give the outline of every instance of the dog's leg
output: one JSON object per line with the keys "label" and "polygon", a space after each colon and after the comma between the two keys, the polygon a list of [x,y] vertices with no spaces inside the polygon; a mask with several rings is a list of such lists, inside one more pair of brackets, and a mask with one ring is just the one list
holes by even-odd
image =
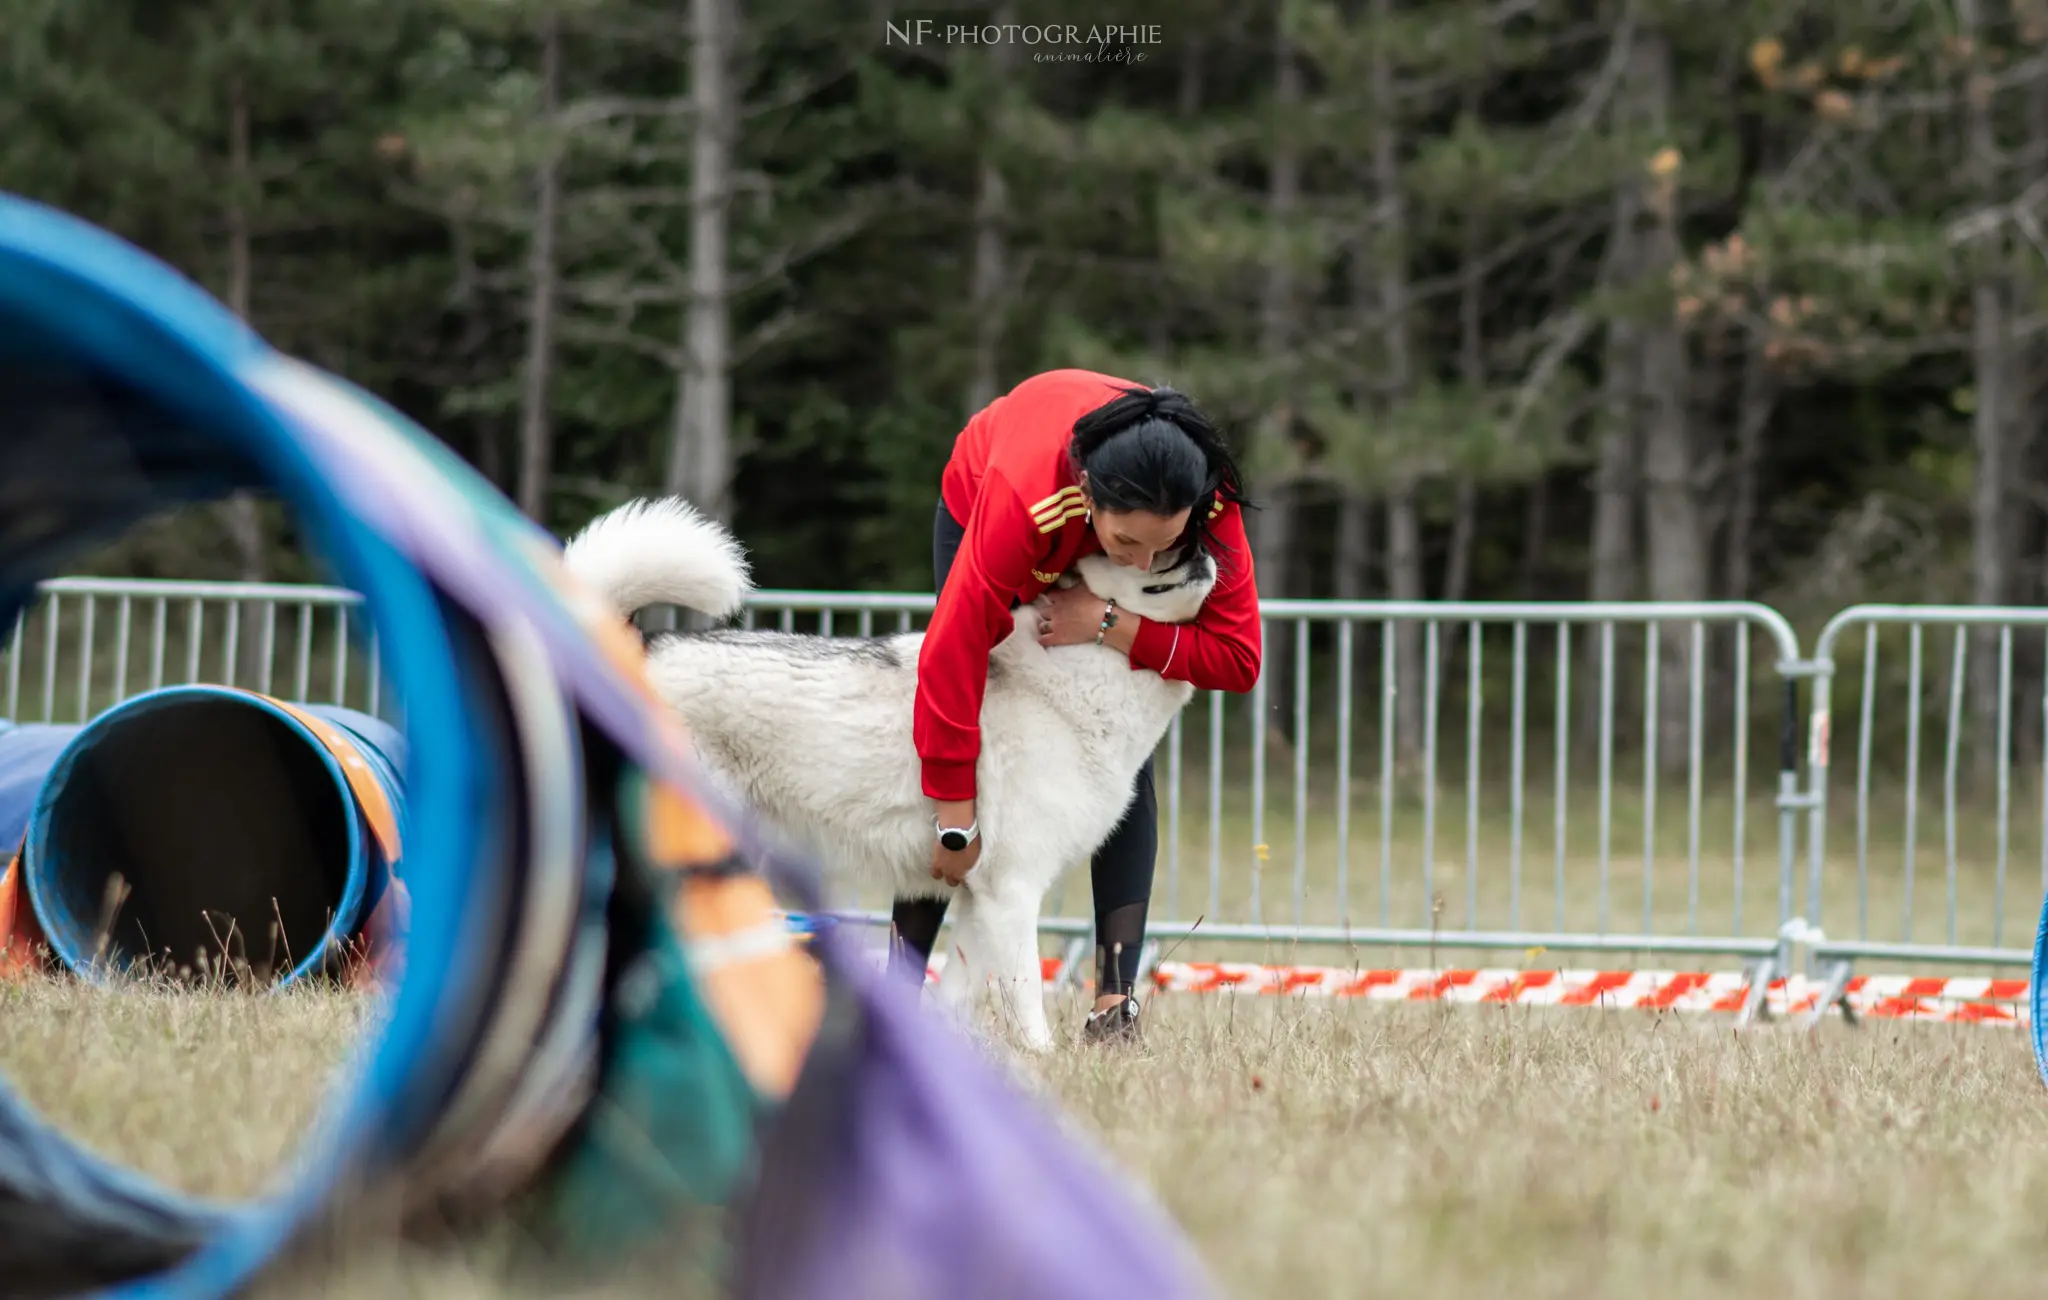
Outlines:
{"label": "dog's leg", "polygon": [[1045,1051],[1054,1044],[1046,1015],[1037,934],[1038,908],[1036,900],[1000,886],[992,892],[978,894],[971,919],[962,918],[962,946],[978,967],[966,972],[975,988],[982,992],[1000,1028],[1013,1034],[1032,1051]]}
{"label": "dog's leg", "polygon": [[963,888],[957,892],[949,908],[952,930],[936,951],[944,952],[945,959],[937,983],[935,1001],[941,1008],[954,1015],[965,1017],[973,1000],[972,993],[980,974],[981,956],[973,947],[975,919],[979,911],[977,893]]}

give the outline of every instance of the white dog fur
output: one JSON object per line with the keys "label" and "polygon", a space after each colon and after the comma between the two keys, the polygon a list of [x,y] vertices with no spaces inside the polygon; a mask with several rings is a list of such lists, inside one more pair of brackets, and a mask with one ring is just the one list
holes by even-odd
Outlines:
{"label": "white dog fur", "polygon": [[[841,887],[882,884],[899,897],[950,896],[957,938],[941,978],[940,1002],[958,1012],[978,1003],[1035,1050],[1051,1045],[1039,972],[1037,925],[1043,896],[1065,870],[1089,859],[1125,811],[1137,772],[1194,689],[1131,666],[1123,653],[1090,644],[1045,649],[1035,639],[1036,613],[1027,605],[991,657],[976,777],[982,857],[958,891],[929,877],[935,827],[911,734],[921,632],[867,639],[724,629],[701,633],[657,634],[649,644],[650,679],[683,718],[706,771],[786,834],[809,845]],[[647,605],[675,605],[723,620],[740,608],[752,587],[745,552],[724,529],[677,497],[627,503],[592,522],[566,545],[567,567],[626,617]],[[1155,622],[1182,623],[1194,617],[1216,581],[1215,561],[1198,551],[1163,556],[1149,574],[1091,555],[1064,578]]]}

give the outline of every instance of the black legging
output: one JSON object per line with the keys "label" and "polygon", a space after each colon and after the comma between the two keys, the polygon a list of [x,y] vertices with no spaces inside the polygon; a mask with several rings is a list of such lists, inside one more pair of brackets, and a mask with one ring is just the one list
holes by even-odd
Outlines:
{"label": "black legging", "polygon": [[[1091,859],[1091,875],[1097,943],[1097,994],[1130,993],[1135,990],[1157,853],[1157,809],[1153,762],[1149,756],[1135,779],[1132,798],[1120,823]],[[921,982],[949,903],[946,898],[895,899],[891,915],[898,938],[915,958],[892,960],[892,967],[904,978]],[[933,564],[937,591],[942,592],[965,531],[941,502],[934,517]]]}

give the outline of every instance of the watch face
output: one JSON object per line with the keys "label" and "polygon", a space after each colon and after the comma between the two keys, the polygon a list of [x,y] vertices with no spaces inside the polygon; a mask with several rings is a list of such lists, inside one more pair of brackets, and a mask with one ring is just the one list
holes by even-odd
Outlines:
{"label": "watch face", "polygon": [[958,851],[964,849],[968,842],[964,833],[956,830],[948,830],[941,835],[941,843],[950,851]]}

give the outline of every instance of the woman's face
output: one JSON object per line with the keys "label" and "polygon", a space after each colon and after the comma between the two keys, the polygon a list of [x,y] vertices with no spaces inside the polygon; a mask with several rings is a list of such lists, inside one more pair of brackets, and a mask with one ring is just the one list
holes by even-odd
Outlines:
{"label": "woman's face", "polygon": [[1191,512],[1185,508],[1167,517],[1146,510],[1110,511],[1095,509],[1092,516],[1093,527],[1104,552],[1116,563],[1149,571],[1158,555],[1174,546],[1183,537]]}

